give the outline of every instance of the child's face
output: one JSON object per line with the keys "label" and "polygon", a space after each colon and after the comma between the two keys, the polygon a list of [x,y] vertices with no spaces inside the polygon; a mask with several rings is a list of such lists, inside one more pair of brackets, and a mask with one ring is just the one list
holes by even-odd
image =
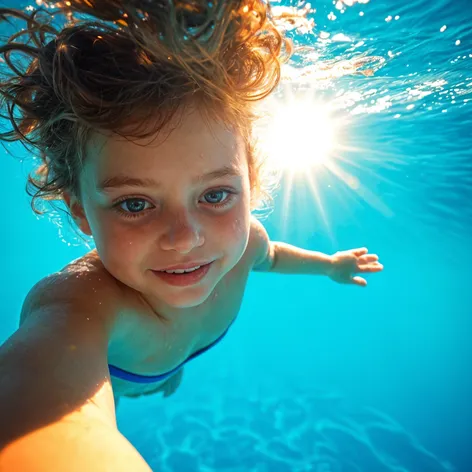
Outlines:
{"label": "child's face", "polygon": [[[96,137],[91,144],[80,180],[81,196],[78,219],[82,230],[93,235],[99,255],[108,271],[121,282],[142,293],[154,307],[189,307],[201,304],[211,293],[215,286],[239,261],[247,245],[250,223],[250,191],[247,158],[243,141],[237,133],[214,121],[209,128],[198,111],[185,115],[179,125],[164,141],[165,132],[151,145],[151,138],[136,144],[119,137]],[[188,263],[193,266],[209,263],[208,272],[197,282],[179,277],[186,285],[181,285],[159,271],[170,267]],[[85,211],[80,219],[80,208]]]}

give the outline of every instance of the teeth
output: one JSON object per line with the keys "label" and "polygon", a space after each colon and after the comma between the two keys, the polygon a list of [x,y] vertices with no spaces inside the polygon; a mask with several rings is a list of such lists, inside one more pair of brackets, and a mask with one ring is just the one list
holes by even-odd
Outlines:
{"label": "teeth", "polygon": [[196,267],[188,269],[167,270],[163,271],[171,274],[175,273],[180,274],[185,273],[192,272],[200,268],[202,266],[196,266]]}

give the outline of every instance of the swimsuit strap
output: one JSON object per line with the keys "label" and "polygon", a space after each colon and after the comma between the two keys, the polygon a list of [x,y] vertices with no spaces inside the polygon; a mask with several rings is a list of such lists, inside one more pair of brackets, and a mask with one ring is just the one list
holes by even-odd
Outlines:
{"label": "swimsuit strap", "polygon": [[139,383],[155,383],[167,379],[179,370],[189,361],[199,356],[213,347],[222,340],[227,333],[234,322],[234,319],[226,330],[225,330],[221,336],[207,346],[199,350],[192,354],[180,364],[171,370],[165,373],[156,375],[145,375],[133,373],[112,365],[108,364],[109,370],[111,376],[132,382]]}

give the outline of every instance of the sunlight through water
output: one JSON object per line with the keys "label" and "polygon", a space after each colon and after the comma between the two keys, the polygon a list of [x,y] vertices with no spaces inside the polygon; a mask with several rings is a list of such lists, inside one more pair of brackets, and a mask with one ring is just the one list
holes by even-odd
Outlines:
{"label": "sunlight through water", "polygon": [[322,103],[317,103],[311,99],[291,97],[284,101],[274,101],[269,107],[268,111],[270,118],[266,129],[262,130],[259,136],[261,146],[268,157],[272,166],[293,173],[300,173],[321,165],[326,165],[336,144],[336,132],[339,125],[332,116],[327,106]]}

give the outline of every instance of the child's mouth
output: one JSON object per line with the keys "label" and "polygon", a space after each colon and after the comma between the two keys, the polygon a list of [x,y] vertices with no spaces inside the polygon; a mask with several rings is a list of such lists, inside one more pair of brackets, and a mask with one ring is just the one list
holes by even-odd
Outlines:
{"label": "child's mouth", "polygon": [[199,266],[195,268],[188,269],[184,272],[180,271],[151,271],[159,278],[170,285],[177,286],[186,286],[193,285],[199,282],[206,275],[210,268],[213,262],[207,264]]}

